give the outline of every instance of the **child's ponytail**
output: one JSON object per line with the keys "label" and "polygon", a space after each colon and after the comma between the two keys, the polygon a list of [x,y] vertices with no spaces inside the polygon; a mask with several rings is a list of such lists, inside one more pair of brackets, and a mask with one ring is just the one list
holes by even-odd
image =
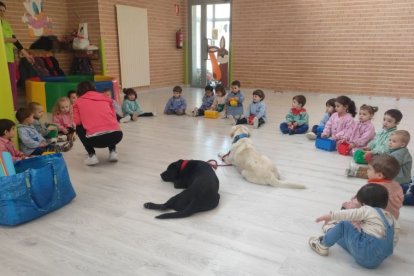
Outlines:
{"label": "child's ponytail", "polygon": [[356,106],[354,102],[349,97],[345,96],[340,96],[334,101],[339,103],[342,105],[347,106],[347,113],[350,113],[354,118],[357,113],[356,110]]}

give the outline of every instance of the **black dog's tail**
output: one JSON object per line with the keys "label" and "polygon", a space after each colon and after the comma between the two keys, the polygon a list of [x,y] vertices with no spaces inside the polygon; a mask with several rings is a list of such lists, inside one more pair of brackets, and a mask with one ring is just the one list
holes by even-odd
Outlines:
{"label": "black dog's tail", "polygon": [[194,198],[187,206],[184,210],[179,211],[170,213],[166,213],[155,217],[158,219],[163,219],[178,218],[182,218],[187,217],[195,213],[196,212],[194,209],[196,200]]}

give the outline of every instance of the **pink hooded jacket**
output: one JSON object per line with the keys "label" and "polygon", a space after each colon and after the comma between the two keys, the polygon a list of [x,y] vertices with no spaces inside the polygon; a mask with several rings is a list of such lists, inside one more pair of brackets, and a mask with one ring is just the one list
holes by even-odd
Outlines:
{"label": "pink hooded jacket", "polygon": [[88,91],[83,95],[76,100],[73,107],[73,117],[75,125],[81,125],[85,128],[87,136],[93,136],[100,133],[104,132],[119,131],[120,127],[116,119],[115,110],[112,103],[112,100],[101,93],[93,91]]}
{"label": "pink hooded jacket", "polygon": [[73,115],[70,113],[61,113],[53,115],[53,122],[57,124],[58,124],[59,130],[60,131],[62,131],[68,128],[73,128],[75,127],[73,119]]}
{"label": "pink hooded jacket", "polygon": [[354,120],[351,114],[349,113],[344,114],[343,116],[339,117],[337,112],[333,113],[335,114],[332,114],[325,126],[322,135],[328,135],[326,136],[331,137],[335,140],[345,139],[346,137],[344,135],[346,131],[352,130],[354,122]]}
{"label": "pink hooded jacket", "polygon": [[346,131],[344,135],[347,142],[350,143],[354,143],[356,146],[356,148],[361,148],[366,147],[371,140],[375,137],[375,128],[370,119],[369,121],[363,122],[355,122],[355,123],[352,129]]}

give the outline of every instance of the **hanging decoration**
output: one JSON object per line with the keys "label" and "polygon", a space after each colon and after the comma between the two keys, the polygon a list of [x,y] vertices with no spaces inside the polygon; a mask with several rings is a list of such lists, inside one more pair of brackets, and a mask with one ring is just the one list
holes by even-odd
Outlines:
{"label": "hanging decoration", "polygon": [[46,36],[52,34],[52,19],[45,14],[43,10],[43,0],[25,0],[23,4],[27,12],[22,16],[22,21],[28,25],[29,31],[29,35],[32,37]]}

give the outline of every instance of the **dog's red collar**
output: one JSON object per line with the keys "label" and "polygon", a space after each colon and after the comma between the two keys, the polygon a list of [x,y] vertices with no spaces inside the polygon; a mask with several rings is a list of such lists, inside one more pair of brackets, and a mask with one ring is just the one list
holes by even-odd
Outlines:
{"label": "dog's red collar", "polygon": [[187,165],[189,161],[187,160],[183,160],[180,167],[180,171],[182,171]]}

